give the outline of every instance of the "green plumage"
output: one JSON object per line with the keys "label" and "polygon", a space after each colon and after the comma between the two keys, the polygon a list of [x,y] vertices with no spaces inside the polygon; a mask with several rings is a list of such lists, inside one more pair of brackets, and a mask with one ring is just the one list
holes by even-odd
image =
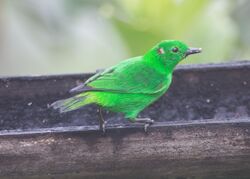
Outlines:
{"label": "green plumage", "polygon": [[71,98],[63,100],[59,100],[51,105],[56,109],[60,109],[61,113],[78,109],[88,104],[93,103],[97,104],[104,108],[114,112],[123,113],[126,118],[132,121],[135,120],[139,112],[152,103],[165,93],[171,84],[172,78],[172,73],[176,65],[189,54],[195,53],[199,53],[201,49],[190,49],[183,42],[172,40],[170,41],[164,41],[158,44],[150,50],[143,56],[132,58],[124,61],[106,70],[95,75],[89,79],[83,84],[72,89],[71,92],[78,92],[79,94]]}

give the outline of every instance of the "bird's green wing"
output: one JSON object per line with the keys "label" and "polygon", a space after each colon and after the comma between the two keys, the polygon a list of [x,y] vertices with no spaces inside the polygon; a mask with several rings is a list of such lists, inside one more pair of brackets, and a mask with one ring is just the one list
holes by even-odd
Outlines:
{"label": "bird's green wing", "polygon": [[138,58],[131,59],[123,62],[117,65],[95,75],[87,80],[84,84],[77,87],[70,91],[80,92],[87,91],[105,91],[121,93],[131,93],[150,94],[154,94],[160,92],[168,87],[171,81],[170,77],[166,75],[158,73],[155,69],[149,66],[143,62],[140,58],[142,57],[136,57]]}
{"label": "bird's green wing", "polygon": [[97,73],[91,77],[82,84],[75,87],[70,90],[70,92],[81,92],[86,90],[87,86],[87,84],[88,84],[102,76],[108,75],[107,74],[112,72],[114,70],[116,66],[114,66],[112,67]]}

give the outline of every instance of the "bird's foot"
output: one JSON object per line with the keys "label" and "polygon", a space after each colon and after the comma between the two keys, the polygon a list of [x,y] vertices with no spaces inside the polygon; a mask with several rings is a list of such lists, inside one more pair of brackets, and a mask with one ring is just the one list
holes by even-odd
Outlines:
{"label": "bird's foot", "polygon": [[144,125],[144,130],[146,134],[148,130],[148,127],[154,123],[154,120],[153,120],[149,118],[137,118],[136,121],[138,123],[143,123]]}
{"label": "bird's foot", "polygon": [[100,122],[100,131],[104,132],[103,133],[104,135],[106,131],[106,127],[107,121],[102,121],[104,122]]}
{"label": "bird's foot", "polygon": [[144,132],[147,133],[148,129],[148,127],[154,123],[154,120],[151,120],[151,119],[147,122],[145,122],[144,127]]}
{"label": "bird's foot", "polygon": [[147,133],[148,129],[149,126],[153,124],[153,122],[149,122],[151,123],[145,123],[144,126],[144,132]]}

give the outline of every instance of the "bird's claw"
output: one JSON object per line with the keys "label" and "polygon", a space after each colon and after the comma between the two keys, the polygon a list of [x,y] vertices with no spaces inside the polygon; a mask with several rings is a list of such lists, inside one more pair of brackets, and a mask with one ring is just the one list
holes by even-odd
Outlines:
{"label": "bird's claw", "polygon": [[148,129],[148,127],[154,123],[154,122],[155,121],[150,119],[149,121],[145,122],[144,127],[144,132],[147,133]]}
{"label": "bird's claw", "polygon": [[106,127],[107,121],[104,121],[104,122],[100,124],[100,129],[103,133],[104,135],[106,131]]}

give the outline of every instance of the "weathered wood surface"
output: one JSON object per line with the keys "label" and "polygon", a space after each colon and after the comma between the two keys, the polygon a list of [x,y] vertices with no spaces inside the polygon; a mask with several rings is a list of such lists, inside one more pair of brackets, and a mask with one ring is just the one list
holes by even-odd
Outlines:
{"label": "weathered wood surface", "polygon": [[214,178],[228,178],[232,177],[237,178],[249,178],[250,174],[250,124],[208,124],[210,125],[167,126],[155,127],[151,128],[147,136],[138,129],[110,129],[105,137],[95,131],[87,132],[78,132],[36,135],[10,136],[1,136],[1,142],[0,155],[1,161],[0,172],[0,176],[26,176],[50,178],[52,175],[61,178],[66,177],[109,178],[153,178],[170,177],[197,178],[201,177]]}
{"label": "weathered wood surface", "polygon": [[62,115],[46,107],[55,100],[69,96],[67,92],[79,80],[85,79],[90,75],[74,75],[39,77],[27,77],[5,78],[0,79],[0,178],[131,178],[250,178],[250,62],[229,64],[182,67],[175,72],[174,82],[168,94],[164,95],[161,99],[143,112],[142,116],[149,116],[158,122],[149,129],[148,135],[144,133],[142,128],[138,126],[132,126],[122,120],[121,116],[107,113],[105,117],[109,120],[109,128],[105,136],[98,131],[97,125],[98,117],[95,106],[90,106],[81,110]]}

